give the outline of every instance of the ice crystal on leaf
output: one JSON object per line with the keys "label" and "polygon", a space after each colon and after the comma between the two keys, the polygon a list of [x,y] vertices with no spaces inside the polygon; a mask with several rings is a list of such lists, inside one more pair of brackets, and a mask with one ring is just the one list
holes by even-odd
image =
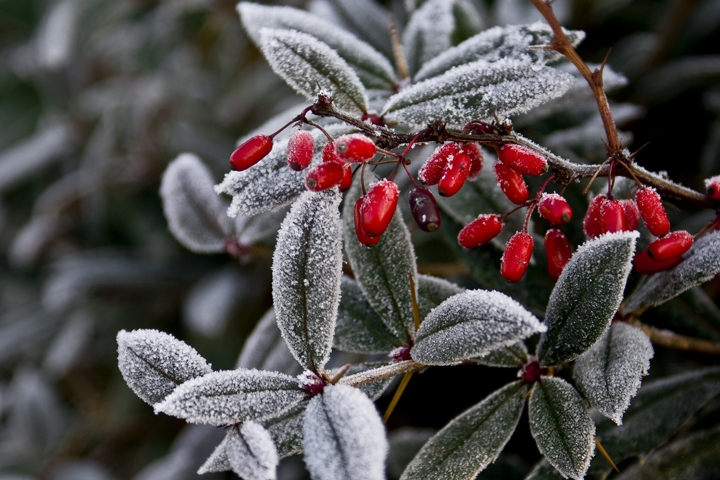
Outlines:
{"label": "ice crystal on leaf", "polygon": [[305,398],[305,392],[300,386],[296,378],[276,372],[240,369],[240,370],[214,372],[182,384],[162,402],[155,405],[155,411],[182,418],[190,423],[201,423],[219,426],[231,425],[247,420],[259,420],[278,415],[289,410]]}
{"label": "ice crystal on leaf", "polygon": [[337,22],[368,42],[378,50],[384,53],[388,58],[392,58],[393,54],[391,37],[390,33],[389,12],[374,0],[330,0],[332,15]]}
{"label": "ice crystal on leaf", "polygon": [[131,332],[122,330],[117,334],[119,368],[126,382],[136,395],[149,404],[153,405],[161,401],[174,391],[178,385],[211,372],[211,366],[195,349],[168,334],[154,330],[135,330]]}
{"label": "ice crystal on leaf", "polygon": [[387,443],[384,426],[372,402],[358,389],[345,385],[327,386],[323,393],[311,399],[306,414],[303,428],[304,442],[304,459],[313,479],[318,480],[384,480],[384,461],[387,454]]}
{"label": "ice crystal on leaf", "polygon": [[414,11],[404,31],[402,44],[405,49],[405,55],[408,66],[411,72],[417,72],[423,64],[434,58],[452,46],[452,36],[456,26],[453,11],[455,0],[428,0],[418,9]]}
{"label": "ice crystal on leaf", "polygon": [[615,323],[598,342],[583,355],[577,359],[573,372],[573,377],[579,390],[592,406],[619,425],[622,424],[622,416],[640,386],[642,376],[647,374],[653,354],[653,348],[647,335],[639,329],[625,323]]}
{"label": "ice crystal on leaf", "polygon": [[420,82],[390,97],[383,109],[388,118],[417,125],[425,125],[434,121],[442,121],[451,126],[461,126],[472,120],[491,120],[494,114],[501,117],[525,112],[565,93],[576,82],[573,76],[553,68],[534,64],[528,60],[502,59],[491,63],[481,60],[457,67],[437,77]]}
{"label": "ice crystal on leaf", "polygon": [[317,372],[329,359],[340,297],[340,286],[342,270],[342,225],[338,208],[342,197],[336,189],[318,193],[305,192],[295,204],[281,226],[273,259],[273,299],[278,325],[293,355],[304,368]]}
{"label": "ice crystal on leaf", "polygon": [[529,353],[523,341],[520,341],[513,344],[493,351],[481,357],[474,358],[470,359],[477,364],[494,367],[515,368],[521,367],[527,363],[529,359]]}
{"label": "ice crystal on leaf", "polygon": [[463,292],[464,289],[446,280],[428,275],[418,275],[418,305],[421,320],[427,317],[430,311],[452,296]]}
{"label": "ice crystal on leaf", "polygon": [[257,369],[271,371],[278,371],[291,375],[298,373],[299,367],[286,344],[277,325],[274,309],[270,309],[260,320],[246,340],[242,351],[237,361],[235,368]]}
{"label": "ice crystal on leaf", "polygon": [[303,432],[303,423],[306,409],[308,405],[309,401],[304,401],[289,411],[277,417],[267,420],[263,423],[264,427],[269,431],[277,448],[280,458],[284,458],[288,456],[302,452]]}
{"label": "ice crystal on leaf", "polygon": [[431,312],[421,325],[417,333],[415,344],[411,351],[412,358],[419,362],[430,365],[446,365],[453,364],[465,359],[482,355],[505,346],[513,344],[536,333],[543,332],[546,328],[532,314],[511,298],[497,291],[471,290],[450,297]]}
{"label": "ice crystal on leaf", "polygon": [[279,461],[278,452],[268,431],[259,424],[251,421],[246,421],[241,426],[232,428],[226,439],[226,452],[233,471],[244,480],[276,480],[276,469]]}

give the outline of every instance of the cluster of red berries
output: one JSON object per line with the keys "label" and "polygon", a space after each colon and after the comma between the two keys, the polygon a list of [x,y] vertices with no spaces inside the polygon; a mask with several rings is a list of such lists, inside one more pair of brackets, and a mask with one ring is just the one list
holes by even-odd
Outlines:
{"label": "cluster of red berries", "polygon": [[480,146],[475,143],[459,143],[451,142],[438,147],[430,156],[423,165],[418,174],[419,179],[426,185],[437,185],[439,195],[448,197],[454,195],[461,189],[467,179],[473,179],[481,173],[483,165],[483,155]]}

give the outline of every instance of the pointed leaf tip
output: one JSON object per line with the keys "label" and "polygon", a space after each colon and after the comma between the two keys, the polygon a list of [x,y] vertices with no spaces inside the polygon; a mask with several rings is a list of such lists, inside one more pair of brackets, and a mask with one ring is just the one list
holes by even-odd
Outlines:
{"label": "pointed leaf tip", "polygon": [[246,421],[240,426],[233,427],[228,435],[226,446],[227,456],[232,469],[237,475],[246,480],[275,480],[277,466],[279,462],[279,458],[277,450],[269,432],[259,424],[251,421]]}

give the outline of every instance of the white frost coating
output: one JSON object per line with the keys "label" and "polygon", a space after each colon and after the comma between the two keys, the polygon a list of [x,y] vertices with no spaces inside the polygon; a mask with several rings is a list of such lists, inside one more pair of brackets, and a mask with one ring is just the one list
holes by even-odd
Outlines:
{"label": "white frost coating", "polygon": [[211,365],[192,347],[168,334],[155,330],[135,330],[131,332],[122,330],[117,334],[119,368],[126,382],[136,395],[152,406],[161,401],[174,391],[178,385],[211,372]]}
{"label": "white frost coating", "polygon": [[304,399],[306,393],[300,387],[296,378],[276,372],[240,369],[240,370],[214,372],[182,384],[162,402],[155,405],[155,411],[184,419],[190,423],[201,423],[219,426],[225,426],[248,420],[259,420],[279,415],[287,411]]}
{"label": "white frost coating", "polygon": [[622,417],[640,386],[642,376],[647,374],[653,354],[653,348],[647,335],[639,329],[623,322],[613,324],[604,337],[575,362],[573,377],[579,390],[592,406],[619,425],[622,425]]}
{"label": "white frost coating", "polygon": [[[247,215],[255,215],[262,212],[276,210],[290,204],[301,194],[306,191],[305,178],[307,171],[294,171],[287,164],[287,139],[274,144],[273,149],[270,154],[253,167],[241,172],[234,171],[226,174],[224,180],[214,188],[217,194],[224,193],[230,195],[234,198],[226,213],[233,218],[240,213]],[[327,142],[327,138],[318,130],[312,131],[315,142],[315,153],[311,166],[321,163],[321,150]],[[345,125],[331,125],[325,128],[334,137],[353,131],[353,129]]]}
{"label": "white frost coating", "polygon": [[313,36],[293,30],[283,30],[262,28],[259,33],[259,41],[260,47],[272,69],[294,89],[309,100],[314,100],[321,91],[329,93],[336,107],[354,113],[366,112],[368,107],[368,98],[364,87],[354,70],[330,47]]}
{"label": "white frost coating", "polygon": [[387,58],[393,58],[393,53],[389,19],[390,12],[378,4],[377,0],[331,0],[332,7],[334,20],[343,27],[347,27],[357,35],[372,45],[379,51],[384,53]]}
{"label": "white frost coating", "polygon": [[171,232],[182,245],[195,253],[216,253],[224,251],[225,240],[230,236],[231,224],[225,213],[225,207],[213,190],[214,182],[210,172],[195,155],[186,153],[178,156],[167,168],[163,174],[160,191],[165,215]]}
{"label": "white frost coating", "polygon": [[540,451],[545,457],[563,476],[578,480],[583,479],[594,453],[595,445],[594,438],[595,426],[586,409],[583,400],[574,388],[561,378],[555,377],[542,377],[532,389],[528,405],[530,429]]}
{"label": "white frost coating", "polygon": [[[479,60],[491,62],[506,58],[512,58],[520,60],[528,58],[534,63],[542,65],[560,60],[563,56],[555,51],[544,49],[528,48],[532,46],[550,45],[553,37],[552,30],[546,22],[537,22],[527,25],[517,25],[497,26],[484,31],[443,52],[423,65],[415,77],[416,81],[424,80],[442,74],[454,67]],[[575,46],[585,38],[585,33],[581,31],[571,31],[563,29],[570,42]]]}
{"label": "white frost coating", "polygon": [[338,207],[342,198],[336,188],[319,193],[305,192],[292,207],[280,229],[273,258],[272,273],[272,289],[274,305],[278,326],[293,355],[305,369],[319,371],[329,359],[340,298],[340,287],[342,272],[342,225]]}
{"label": "white frost coating", "polygon": [[266,420],[263,424],[272,437],[278,451],[280,458],[284,458],[288,456],[302,452],[303,432],[303,423],[308,401],[303,401],[292,409],[281,416]]}
{"label": "white frost coating", "polygon": [[277,466],[279,462],[278,452],[268,431],[259,424],[252,421],[246,421],[239,427],[233,427],[226,438],[226,451],[230,465],[235,473],[245,480],[275,480]]}
{"label": "white frost coating", "polygon": [[292,376],[299,372],[299,366],[289,350],[283,338],[277,325],[274,309],[272,308],[265,313],[246,340],[235,367],[237,369],[243,368],[250,369],[255,368],[259,370],[278,371]]}
{"label": "white frost coating", "polygon": [[308,406],[303,427],[305,462],[314,480],[384,480],[385,462],[388,447],[383,424],[372,402],[358,389],[343,384],[326,387],[323,394],[313,397]]}
{"label": "white frost coating", "polygon": [[413,12],[403,34],[402,43],[405,50],[406,61],[411,73],[417,72],[424,64],[448,49],[452,46],[452,36],[456,27],[453,10],[456,0],[428,0],[418,9]]}
{"label": "white frost coating", "polygon": [[307,12],[290,7],[266,6],[252,3],[240,2],[237,7],[244,26],[248,34],[256,44],[260,45],[260,28],[272,28],[298,31],[314,36],[334,50],[355,69],[360,77],[369,87],[380,88],[386,88],[396,81],[393,68],[388,60],[381,54],[369,45],[348,32],[344,31],[331,23]]}
{"label": "white frost coating", "polygon": [[536,333],[544,332],[546,328],[537,318],[510,297],[497,291],[471,290],[451,297],[434,309],[422,323],[417,333],[415,344],[410,353],[414,360],[429,365],[450,365],[469,358],[483,355],[499,348],[513,344]]}
{"label": "white frost coating", "polygon": [[201,475],[207,473],[223,472],[232,470],[232,466],[230,464],[227,453],[226,448],[228,442],[228,438],[231,432],[228,432],[221,442],[214,450],[203,464],[198,470],[197,473]]}
{"label": "white frost coating", "polygon": [[457,67],[437,77],[420,82],[390,97],[383,109],[389,118],[410,123],[425,125],[436,120],[441,120],[452,126],[463,125],[472,120],[491,120],[495,114],[501,117],[525,112],[554,98],[561,96],[576,82],[571,75],[550,67],[535,65],[528,60],[502,59],[491,63],[481,60]]}
{"label": "white frost coating", "polygon": [[421,320],[427,317],[431,310],[436,307],[448,298],[464,291],[464,289],[457,285],[441,278],[435,277],[428,275],[418,275],[418,304]]}

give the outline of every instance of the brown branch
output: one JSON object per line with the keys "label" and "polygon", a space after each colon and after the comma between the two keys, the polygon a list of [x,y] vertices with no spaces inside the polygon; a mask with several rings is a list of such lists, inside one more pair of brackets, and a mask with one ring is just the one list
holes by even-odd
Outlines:
{"label": "brown branch", "polygon": [[641,329],[650,339],[653,344],[659,345],[673,349],[697,352],[720,356],[720,343],[712,342],[707,340],[681,335],[666,329],[660,329],[645,324],[639,321],[631,319],[627,322]]}
{"label": "brown branch", "polygon": [[394,377],[401,374],[419,371],[428,368],[428,366],[411,360],[408,360],[369,370],[342,378],[339,383],[357,387],[376,381]]}

